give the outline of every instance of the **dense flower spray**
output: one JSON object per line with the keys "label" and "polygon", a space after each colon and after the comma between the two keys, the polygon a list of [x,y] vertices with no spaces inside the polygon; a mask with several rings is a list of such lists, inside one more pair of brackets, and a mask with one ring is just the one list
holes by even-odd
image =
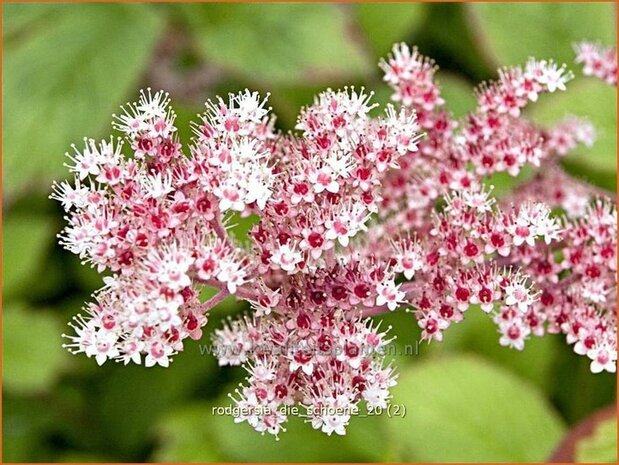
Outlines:
{"label": "dense flower spray", "polygon": [[[109,360],[167,366],[188,337],[199,340],[210,310],[230,294],[251,304],[252,313],[214,332],[220,365],[243,365],[248,371],[247,383],[232,396],[242,413],[235,419],[277,436],[288,418],[283,406],[300,405],[310,425],[328,434],[342,434],[361,403],[370,408],[386,407],[397,374],[384,360],[384,349],[392,338],[370,317],[401,308],[410,308],[422,330],[422,339],[441,341],[448,327],[462,320],[468,310],[485,312],[497,325],[499,344],[522,351],[528,338],[562,332],[577,353],[590,357],[592,372],[616,371],[616,209],[612,199],[563,172],[558,161],[578,144],[592,145],[595,135],[590,123],[571,117],[551,128],[542,128],[523,118],[522,109],[541,94],[564,90],[572,75],[552,61],[529,60],[523,67],[501,69],[497,81],[477,88],[477,109],[458,122],[444,108],[433,62],[401,43],[381,65],[397,106],[387,105],[382,117],[370,118],[372,95],[353,88],[323,91],[299,116],[294,134],[276,132],[266,99],[248,91],[210,102],[194,128],[195,136],[187,151],[181,150],[167,93],[144,91],[137,103],[127,104],[113,125],[124,137],[99,142],[88,140],[68,158],[74,181],[55,184],[53,196],[66,209],[68,224],[59,236],[62,245],[108,276],[83,315],[75,318],[67,346],[75,353],[84,352],[101,364]],[[515,177],[526,164],[541,170],[508,197],[495,199],[486,177],[501,171]],[[578,58],[609,83],[615,75],[609,54],[592,45],[580,45]],[[256,217],[247,245],[240,244],[226,228],[232,215]],[[198,299],[203,286],[220,290],[208,301]],[[606,57],[600,73],[596,55]]]}

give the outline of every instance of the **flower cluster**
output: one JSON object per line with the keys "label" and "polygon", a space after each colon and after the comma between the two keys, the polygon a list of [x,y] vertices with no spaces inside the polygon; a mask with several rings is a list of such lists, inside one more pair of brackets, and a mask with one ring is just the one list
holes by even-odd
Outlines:
{"label": "flower cluster", "polygon": [[[213,281],[233,294],[248,276],[250,261],[246,251],[231,242],[220,222],[221,213],[230,210],[259,209],[275,176],[265,155],[269,153],[269,141],[275,137],[265,116],[264,104],[256,94],[244,93],[234,97],[228,105],[210,106],[192,149],[192,159],[185,156],[175,135],[174,114],[169,108],[167,96],[161,92],[152,95],[149,89],[136,104],[129,104],[123,115],[116,118],[115,127],[122,132],[134,155],[130,158],[122,156],[123,141],[86,141],[84,149],[68,156],[72,163],[67,165],[75,175],[74,183],[63,182],[56,185],[52,197],[59,200],[69,214],[68,223],[60,237],[60,243],[101,272],[110,271],[114,275],[106,278],[106,285],[95,297],[97,302],[86,307],[88,318],[78,318],[73,324],[76,333],[68,347],[95,357],[100,365],[108,359],[139,363],[144,354],[146,365],[168,365],[170,356],[183,348],[182,340],[188,337],[198,339],[207,320],[195,284]],[[249,185],[259,181],[266,188],[261,192]]]}
{"label": "flower cluster", "polygon": [[594,76],[605,81],[611,85],[617,85],[617,52],[615,47],[604,47],[598,43],[584,41],[573,45],[577,55],[576,62],[584,65],[583,70],[583,74],[587,76]]}
{"label": "flower cluster", "polygon": [[350,319],[340,310],[326,310],[322,312],[310,312],[303,306],[290,311],[285,317],[279,315],[272,318],[235,321],[224,329],[215,331],[215,339],[220,365],[245,365],[249,373],[247,386],[238,391],[235,401],[240,408],[241,414],[236,418],[237,422],[246,421],[258,431],[276,435],[284,429],[283,424],[287,418],[285,407],[299,403],[305,410],[305,415],[314,427],[329,435],[333,433],[343,435],[351,416],[359,411],[358,404],[362,400],[371,408],[386,408],[389,396],[389,388],[396,384],[392,366],[383,366],[382,349],[391,341],[368,319]]}
{"label": "flower cluster", "polygon": [[[209,311],[230,294],[251,304],[251,313],[213,333],[220,365],[243,365],[248,371],[247,381],[232,398],[241,412],[236,419],[275,436],[285,430],[286,406],[301,405],[308,423],[327,434],[342,434],[362,403],[370,407],[385,407],[397,374],[384,360],[384,348],[391,341],[370,317],[406,306],[414,314],[425,340],[442,341],[446,329],[462,320],[468,310],[483,312],[496,323],[500,345],[522,350],[530,337],[562,332],[577,353],[589,357],[592,372],[616,371],[616,208],[610,196],[564,173],[559,160],[580,144],[591,145],[596,137],[592,125],[571,115],[551,128],[543,128],[525,119],[521,111],[541,94],[565,90],[571,75],[552,61],[530,59],[525,66],[501,69],[496,82],[483,84],[476,91],[478,107],[460,122],[450,115],[435,79],[436,64],[402,43],[380,65],[395,94],[381,117],[370,117],[373,96],[362,89],[327,90],[301,111],[294,133],[277,132],[265,98],[248,91],[210,102],[194,126],[194,138],[185,152],[179,142],[166,93],[146,91],[114,120],[124,139],[87,143],[68,157],[74,181],[57,183],[51,196],[66,209],[68,224],[60,235],[61,244],[106,275],[103,286],[81,316],[75,318],[67,347],[103,363],[108,360],[166,366],[188,338],[200,339]],[[540,170],[506,197],[496,199],[487,177],[500,171],[516,177],[526,165]],[[254,219],[245,245],[228,231],[233,217]],[[209,301],[200,298],[205,287],[219,290]]]}

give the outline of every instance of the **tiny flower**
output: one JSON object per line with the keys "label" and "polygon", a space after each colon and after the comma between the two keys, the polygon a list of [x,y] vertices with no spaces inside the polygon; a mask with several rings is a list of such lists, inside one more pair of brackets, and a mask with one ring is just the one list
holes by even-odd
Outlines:
{"label": "tiny flower", "polygon": [[399,304],[404,302],[405,293],[399,290],[401,286],[400,284],[396,285],[393,279],[379,283],[376,287],[376,294],[377,292],[376,303],[377,306],[387,305],[388,309],[392,311],[396,310]]}
{"label": "tiny flower", "polygon": [[398,273],[403,273],[407,280],[411,280],[417,271],[421,270],[423,267],[423,263],[421,247],[417,243],[407,242],[399,242],[394,245],[396,253],[395,258],[397,262],[395,270]]}
{"label": "tiny flower", "polygon": [[543,71],[543,74],[538,78],[538,82],[545,84],[551,93],[558,89],[563,91],[565,89],[565,83],[572,78],[571,74],[566,72],[565,66],[559,66],[555,63],[549,62]]}
{"label": "tiny flower", "polygon": [[535,300],[535,296],[531,294],[530,288],[526,287],[523,281],[514,279],[514,281],[510,282],[505,288],[505,303],[509,306],[517,306],[521,312],[525,312],[528,308]]}
{"label": "tiny flower", "polygon": [[587,352],[587,356],[591,359],[591,371],[594,373],[598,373],[605,371],[612,373],[616,373],[616,351],[612,350],[607,345],[601,345],[596,347]]}
{"label": "tiny flower", "polygon": [[501,345],[513,348],[522,351],[524,348],[525,341],[530,333],[530,329],[523,324],[522,320],[517,319],[499,323],[499,329],[501,333],[501,336],[499,341]]}
{"label": "tiny flower", "polygon": [[115,357],[118,355],[118,349],[116,348],[117,336],[116,334],[101,329],[92,333],[87,345],[85,344],[85,354],[90,357],[94,356],[98,365],[102,365],[106,361]]}
{"label": "tiny flower", "polygon": [[419,327],[423,328],[422,335],[422,339],[426,340],[430,340],[434,339],[438,341],[442,341],[443,337],[442,331],[449,327],[449,322],[441,317],[441,316],[434,311],[429,311],[420,318],[418,320]]}
{"label": "tiny flower", "polygon": [[292,248],[286,244],[280,246],[273,254],[271,257],[271,263],[272,263],[280,267],[283,271],[291,272],[295,270],[296,266],[302,259],[301,254],[293,248]]}
{"label": "tiny flower", "polygon": [[164,345],[162,342],[156,341],[151,343],[147,350],[147,355],[145,361],[145,367],[151,367],[157,364],[163,367],[169,367],[169,357],[173,351],[171,347]]}

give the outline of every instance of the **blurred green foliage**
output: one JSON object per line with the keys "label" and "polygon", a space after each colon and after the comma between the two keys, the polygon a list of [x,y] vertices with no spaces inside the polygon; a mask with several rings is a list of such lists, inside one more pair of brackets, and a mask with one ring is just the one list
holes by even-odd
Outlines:
{"label": "blurred green foliage", "polygon": [[[267,6],[249,3],[199,5],[183,4],[181,11],[196,39],[197,47],[213,64],[242,79],[249,78],[264,85],[279,84],[295,85],[301,82],[325,82],[370,74],[372,64],[356,42],[341,39],[346,35],[347,19],[344,11],[335,4],[324,3],[315,5],[305,4],[281,3]],[[315,42],[319,33],[320,43]],[[277,41],[268,39],[277,36]]]}
{"label": "blurred green foliage", "polygon": [[406,460],[428,462],[526,462],[537,461],[549,455],[565,429],[563,423],[539,391],[504,369],[473,357],[447,356],[417,363],[403,370],[399,384],[394,390],[393,404],[408,406],[409,412],[405,417],[391,419],[387,423],[396,446],[398,460]]}
{"label": "blurred green foliage", "polygon": [[[101,283],[99,276],[55,244],[54,234],[62,228],[62,211],[47,198],[51,181],[65,175],[63,153],[84,137],[107,137],[111,115],[121,103],[135,97],[139,88],[165,86],[173,95],[181,140],[186,143],[191,135],[188,124],[202,109],[204,99],[247,87],[271,93],[271,102],[282,130],[292,129],[297,112],[321,89],[352,84],[376,91],[376,101],[386,103],[389,97],[376,64],[396,40],[416,44],[442,67],[439,76],[448,108],[460,117],[475,106],[471,91],[478,80],[494,77],[496,66],[524,61],[529,55],[565,61],[577,76],[565,94],[546,97],[533,107],[532,117],[547,124],[569,113],[589,117],[599,129],[599,141],[592,149],[580,149],[565,162],[571,172],[607,189],[616,189],[616,90],[592,79],[582,78],[572,63],[571,41],[587,38],[615,42],[614,6],[610,4],[233,4],[3,4],[3,12],[3,304],[3,461],[367,461],[396,460],[544,461],[568,426],[615,399],[616,381],[613,375],[590,375],[586,361],[572,353],[559,337],[531,340],[523,353],[499,347],[494,326],[479,311],[449,331],[443,344],[419,345],[417,355],[394,357],[401,375],[394,401],[409,409],[405,418],[353,418],[347,437],[326,437],[295,418],[279,442],[257,435],[247,424],[235,425],[230,417],[213,415],[212,407],[229,405],[226,395],[243,379],[243,369],[219,369],[211,356],[201,356],[198,343],[190,341],[169,369],[108,365],[100,368],[86,357],[72,357],[60,348],[62,327]],[[392,327],[400,350],[418,340],[420,332],[411,315],[402,311],[381,318]],[[580,458],[604,459],[616,444],[610,426],[580,449]],[[203,342],[224,317],[247,310],[230,298],[213,312]],[[249,223],[238,219],[237,237],[243,238]],[[503,193],[515,182],[494,181]]]}
{"label": "blurred green foliage", "polygon": [[[113,6],[99,4],[91,5],[29,5],[7,4],[3,12],[3,21],[9,25],[4,32],[3,75],[3,139],[4,167],[7,174],[2,178],[5,195],[12,195],[37,182],[45,185],[50,175],[57,176],[64,174],[64,168],[56,156],[67,151],[70,143],[79,143],[83,137],[101,135],[111,114],[135,88],[163,26],[164,18],[145,5],[130,4]],[[15,27],[11,23],[14,13],[19,20]]]}

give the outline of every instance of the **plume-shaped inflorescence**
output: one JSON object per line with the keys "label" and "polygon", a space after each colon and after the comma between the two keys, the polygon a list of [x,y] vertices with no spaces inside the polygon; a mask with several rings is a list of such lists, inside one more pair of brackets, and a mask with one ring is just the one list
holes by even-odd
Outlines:
{"label": "plume-shaped inflorescence", "polygon": [[[571,74],[551,61],[530,59],[523,67],[501,69],[497,80],[477,88],[477,108],[459,122],[444,108],[433,62],[401,43],[381,65],[397,106],[387,105],[381,117],[370,117],[372,95],[361,89],[327,90],[301,111],[294,133],[278,133],[265,98],[249,91],[207,103],[205,112],[193,126],[195,137],[185,151],[178,140],[167,93],[144,91],[137,103],[127,104],[113,125],[124,137],[98,142],[88,140],[67,157],[74,180],[55,184],[52,197],[60,201],[67,213],[67,225],[58,237],[65,247],[105,275],[103,287],[74,322],[67,348],[103,363],[108,360],[166,366],[188,338],[199,339],[211,308],[231,294],[251,304],[252,312],[214,332],[214,342],[220,365],[245,365],[248,381],[232,397],[240,413],[235,418],[276,436],[285,429],[289,406],[300,406],[310,425],[328,434],[344,434],[350,418],[364,405],[369,409],[386,407],[396,376],[384,353],[392,338],[370,317],[400,308],[410,309],[422,330],[422,339],[441,341],[450,326],[462,320],[468,311],[482,311],[497,324],[499,344],[522,351],[528,338],[562,332],[575,351],[590,358],[592,372],[616,371],[616,209],[612,199],[562,171],[559,160],[578,144],[592,145],[595,135],[590,123],[571,117],[551,128],[540,127],[523,117],[522,109],[541,94],[565,90]],[[494,198],[488,176],[502,171],[515,176],[527,165],[540,170],[508,196]],[[231,216],[256,218],[246,244],[241,244],[227,228]],[[602,77],[594,54],[605,55],[594,46],[580,45],[579,60],[610,83],[607,64]],[[198,298],[205,287],[219,289],[209,301]]]}

